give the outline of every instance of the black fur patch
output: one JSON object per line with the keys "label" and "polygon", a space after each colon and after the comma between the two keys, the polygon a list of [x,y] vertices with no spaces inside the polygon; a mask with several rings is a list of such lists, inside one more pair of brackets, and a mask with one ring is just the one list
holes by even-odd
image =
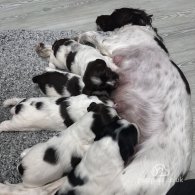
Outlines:
{"label": "black fur patch", "polygon": [[95,135],[95,140],[97,140],[104,136],[105,133],[104,128],[113,122],[118,120],[120,118],[117,116],[114,117],[110,115],[109,111],[109,107],[108,107],[103,104],[97,104],[93,102],[93,104],[92,102],[88,108],[87,109],[89,113],[90,111],[94,112],[93,116],[94,120],[91,126],[91,128],[93,132]]}
{"label": "black fur patch", "polygon": [[72,168],[74,168],[79,164],[82,159],[81,157],[72,156],[71,160],[71,164]]}
{"label": "black fur patch", "polygon": [[62,97],[56,100],[56,104],[59,105],[64,101],[65,101],[69,98],[65,97]]}
{"label": "black fur patch", "polygon": [[119,132],[118,138],[118,142],[121,156],[123,160],[125,165],[128,161],[128,160],[134,153],[134,148],[137,143],[138,137],[137,130],[134,125],[131,125],[123,129]]}
{"label": "black fur patch", "polygon": [[57,52],[60,46],[64,45],[67,46],[71,44],[73,42],[69,39],[68,38],[64,39],[56,40],[52,46],[52,49],[54,53],[55,58],[57,53]]}
{"label": "black fur patch", "polygon": [[28,99],[25,98],[21,101],[19,102],[22,103],[26,101]]}
{"label": "black fur patch", "polygon": [[23,176],[25,169],[21,163],[18,167],[18,172],[19,172],[21,176]]}
{"label": "black fur patch", "polygon": [[48,85],[54,88],[55,88],[56,91],[61,95],[62,95],[64,87],[66,86],[68,80],[68,76],[67,75],[69,74],[65,74],[57,72],[47,72],[40,75],[36,76],[32,79],[34,83],[37,83],[39,87],[42,91],[42,92],[46,94],[46,86]]}
{"label": "black fur patch", "polygon": [[181,70],[175,63],[175,61],[174,63],[171,59],[171,62],[175,67],[178,71],[186,87],[186,90],[188,94],[191,94],[191,90],[188,82],[184,74]]}
{"label": "black fur patch", "polygon": [[[109,81],[114,81],[115,83],[117,82],[119,78],[118,74],[114,72],[109,68],[107,66],[104,60],[98,59],[95,60],[91,62],[89,62],[84,75],[83,77],[83,81],[85,85],[84,90],[83,88],[83,93],[91,96],[94,91],[105,91],[109,93],[110,94],[112,90],[116,89],[115,88],[115,86],[112,86],[106,83]],[[93,77],[95,77],[100,79],[101,83],[99,84],[97,84],[93,83],[92,78]]]}
{"label": "black fur patch", "polygon": [[67,89],[70,94],[72,95],[70,96],[76,96],[81,94],[81,88],[79,84],[79,78],[75,76],[73,77],[68,81],[67,85]]}
{"label": "black fur patch", "polygon": [[39,110],[42,108],[43,104],[43,102],[37,102],[35,105],[36,109]]}
{"label": "black fur patch", "polygon": [[144,10],[129,8],[120,8],[122,9],[117,9],[110,15],[104,15],[97,17],[96,22],[97,26],[99,26],[100,27],[102,31],[112,31],[117,28],[119,28],[123,26],[128,24],[144,26],[149,25],[151,26],[152,24],[152,15],[148,15]]}
{"label": "black fur patch", "polygon": [[[67,127],[71,126],[74,122],[71,118],[68,112],[67,108],[69,107],[69,103],[68,100],[64,100],[66,101],[62,101],[60,104],[60,113],[63,119],[64,119],[64,123]],[[57,101],[59,102],[59,98]]]}
{"label": "black fur patch", "polygon": [[96,48],[96,46],[94,44],[87,41],[82,42],[83,45],[86,45],[91,47]]}
{"label": "black fur patch", "polygon": [[56,149],[55,149],[51,147],[47,148],[44,155],[43,160],[49,163],[54,165],[57,164],[58,160],[57,152]]}
{"label": "black fur patch", "polygon": [[156,37],[154,37],[154,39],[161,48],[168,54],[169,54],[168,50],[162,41],[160,40]]}
{"label": "black fur patch", "polygon": [[67,56],[66,60],[66,64],[69,71],[71,71],[71,66],[74,61],[75,57],[77,52],[72,52],[71,50]]}
{"label": "black fur patch", "polygon": [[194,195],[195,193],[195,179],[189,179],[191,180],[187,180],[182,182],[176,182],[176,184],[170,189],[166,195]]}
{"label": "black fur patch", "polygon": [[23,104],[19,104],[15,106],[15,114],[19,114],[23,106]]}
{"label": "black fur patch", "polygon": [[76,194],[74,190],[70,190],[67,192],[60,192],[58,191],[54,194],[57,195],[76,195]]}
{"label": "black fur patch", "polygon": [[80,177],[75,175],[75,170],[73,170],[69,173],[68,178],[68,180],[71,185],[74,186],[78,186],[79,185],[80,186],[84,184],[85,183],[84,179],[80,178]]}

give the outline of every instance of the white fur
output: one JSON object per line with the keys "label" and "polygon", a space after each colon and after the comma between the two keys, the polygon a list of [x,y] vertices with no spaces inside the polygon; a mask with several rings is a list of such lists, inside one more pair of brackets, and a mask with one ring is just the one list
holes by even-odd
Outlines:
{"label": "white fur", "polygon": [[[17,98],[9,99],[4,102],[4,106],[15,105],[11,110],[13,115],[12,119],[4,121],[0,123],[0,131],[14,131],[35,130],[39,130],[43,129],[52,130],[65,130],[66,126],[62,117],[60,111],[61,104],[57,105],[56,102],[59,98],[55,97],[41,97],[37,98],[31,98],[21,103],[20,102],[25,98]],[[70,97],[67,99],[71,105],[67,109],[69,115],[74,122],[79,120],[87,111],[87,107],[93,102],[102,103],[97,97],[93,96],[89,97],[83,94],[82,95]],[[18,104],[22,104],[21,111],[17,114],[15,114],[15,109]],[[37,102],[42,102],[43,106],[39,110],[35,107]]]}
{"label": "white fur", "polygon": [[[107,35],[98,34],[97,32],[89,32],[85,33],[80,36],[80,41],[88,41],[96,45],[101,52],[107,54],[115,60],[119,67],[118,71],[120,78],[120,84],[112,96],[118,108],[120,115],[128,120],[137,124],[140,130],[142,143],[138,152],[135,158],[132,162],[124,171],[124,173],[119,175],[114,182],[109,185],[101,194],[109,195],[113,194],[122,195],[158,195],[165,195],[170,188],[180,176],[185,174],[188,170],[190,165],[192,153],[192,117],[190,103],[190,95],[187,94],[185,86],[177,69],[171,63],[169,57],[159,46],[154,40],[154,30],[149,27],[127,25]],[[159,173],[153,176],[152,172],[159,163],[169,170],[169,175],[162,177]]]}

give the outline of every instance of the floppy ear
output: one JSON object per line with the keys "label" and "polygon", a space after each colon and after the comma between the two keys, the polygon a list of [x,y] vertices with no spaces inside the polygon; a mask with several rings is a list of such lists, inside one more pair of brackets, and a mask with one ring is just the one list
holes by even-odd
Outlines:
{"label": "floppy ear", "polygon": [[133,125],[131,125],[121,130],[118,135],[118,143],[120,151],[120,153],[125,165],[128,163],[129,158],[133,156],[134,154],[134,148],[138,141],[138,132],[137,128]]}

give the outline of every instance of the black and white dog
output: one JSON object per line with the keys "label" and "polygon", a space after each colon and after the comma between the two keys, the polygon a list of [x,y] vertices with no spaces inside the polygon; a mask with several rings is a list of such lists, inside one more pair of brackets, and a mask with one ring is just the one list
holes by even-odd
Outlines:
{"label": "black and white dog", "polygon": [[142,10],[125,8],[114,11],[111,15],[102,16],[98,17],[96,21],[98,28],[109,32],[106,34],[90,31],[80,35],[79,42],[89,42],[93,44],[103,53],[112,57],[114,62],[118,65],[119,85],[112,95],[117,106],[117,110],[120,116],[138,125],[141,135],[141,146],[134,159],[124,172],[118,175],[114,182],[104,190],[101,194],[109,195],[113,194],[132,195],[138,194],[145,195],[165,195],[178,178],[186,175],[190,166],[192,154],[192,119],[190,95],[190,87],[184,75],[177,65],[171,60],[162,39],[158,34],[156,29],[152,27],[152,20],[151,15],[149,15]]}
{"label": "black and white dog", "polygon": [[52,130],[63,130],[71,125],[75,122],[79,120],[83,115],[87,113],[87,109],[89,105],[93,102],[99,103],[104,103],[111,106],[114,106],[112,101],[107,99],[103,99],[103,102],[96,96],[88,96],[82,93],[81,95],[69,97],[68,98],[62,97],[61,98],[57,97],[42,97],[25,99],[23,98],[15,98],[9,99],[4,102],[4,106],[7,107],[12,106],[10,111],[13,115],[12,119],[4,121],[0,123],[0,131],[22,131],[27,130],[34,131],[43,129]]}
{"label": "black and white dog", "polygon": [[[115,110],[111,107],[106,106],[103,104],[97,104],[93,102],[87,109],[88,111],[81,119],[62,132],[60,136],[54,137],[50,139],[44,143],[40,143],[30,148],[25,150],[21,155],[22,159],[21,164],[17,167],[22,177],[24,185],[33,186],[41,186],[60,178],[61,177],[68,174],[81,160],[88,149],[94,141],[94,140],[98,140],[108,134],[113,136],[113,140],[118,139],[119,141],[121,155],[125,162],[128,161],[129,157],[134,154],[134,146],[137,142],[138,136],[136,126],[124,120],[120,120]],[[126,129],[125,132],[120,132],[124,129]],[[95,158],[90,160],[99,160]],[[93,154],[96,155],[95,149]],[[44,172],[40,171],[42,170],[47,170]],[[103,149],[102,153],[106,152]],[[89,161],[88,166],[91,166]],[[126,135],[126,142],[124,139]],[[115,133],[114,132],[115,129],[117,129]],[[129,142],[127,145],[127,139]],[[113,147],[108,145],[107,147]]]}
{"label": "black and white dog", "polygon": [[54,68],[66,69],[71,72],[81,76],[85,85],[83,92],[89,95],[93,92],[96,91],[106,92],[110,94],[112,90],[116,88],[118,79],[117,73],[115,72],[117,68],[110,57],[104,56],[97,50],[90,46],[81,44],[72,39],[66,39],[68,38],[64,39],[56,40],[52,47],[50,46],[45,46],[42,42],[38,45],[36,50],[39,55],[43,57],[49,57],[49,67]]}
{"label": "black and white dog", "polygon": [[50,97],[67,97],[79,95],[82,93],[84,86],[84,84],[80,76],[79,76],[75,74],[58,70],[47,67],[46,70],[46,72],[40,75],[34,76],[32,80],[33,80],[34,83],[38,84],[39,87],[44,94]]}

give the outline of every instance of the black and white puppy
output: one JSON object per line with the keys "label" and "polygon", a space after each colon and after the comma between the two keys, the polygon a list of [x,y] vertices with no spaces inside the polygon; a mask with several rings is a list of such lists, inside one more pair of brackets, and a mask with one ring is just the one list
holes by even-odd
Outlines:
{"label": "black and white puppy", "polygon": [[[103,104],[97,104],[94,102],[91,103],[87,109],[88,111],[82,118],[64,131],[58,136],[53,137],[44,143],[40,143],[26,150],[21,154],[22,160],[18,168],[19,171],[22,176],[23,184],[30,186],[41,186],[58,179],[64,175],[68,174],[81,160],[85,153],[93,142],[97,139],[101,138],[104,134],[104,128],[118,120],[120,120],[115,110],[111,107],[106,106]],[[122,150],[122,154],[124,151],[124,159],[127,152]]]}
{"label": "black and white puppy", "polygon": [[44,94],[50,97],[67,97],[79,95],[81,94],[84,87],[84,84],[80,76],[79,76],[75,74],[54,69],[47,67],[46,70],[46,72],[40,75],[34,76],[32,80],[33,80],[34,83],[38,84],[39,87]]}
{"label": "black and white puppy", "polygon": [[40,56],[45,56],[42,53],[49,57],[49,67],[53,68],[57,68],[69,70],[71,72],[81,76],[85,85],[83,92],[90,95],[92,91],[105,91],[109,93],[114,89],[115,89],[117,85],[118,77],[117,73],[115,72],[117,68],[110,57],[104,56],[97,50],[90,46],[81,44],[72,39],[62,39],[55,41],[51,50],[51,46],[47,46],[48,50],[44,44],[39,44],[36,50]]}
{"label": "black and white puppy", "polygon": [[[22,131],[27,130],[34,131],[43,129],[52,130],[63,130],[71,125],[75,122],[79,120],[83,115],[87,113],[87,108],[92,102],[103,103],[98,97],[94,96],[88,96],[82,93],[81,95],[64,98],[65,97],[60,98],[56,97],[42,97],[26,99],[20,98],[15,98],[9,99],[4,102],[4,107],[13,106],[10,111],[13,115],[12,119],[4,121],[0,123],[0,131]],[[112,102],[107,100],[103,102],[107,104],[113,106]]]}
{"label": "black and white puppy", "polygon": [[105,129],[103,138],[95,142],[89,149],[86,154],[78,165],[68,174],[67,179],[59,190],[57,191],[55,195],[97,195],[101,194],[102,190],[112,183],[115,177],[122,172],[125,166],[134,154],[136,144],[138,143],[138,139],[139,135],[138,130],[136,126],[122,119],[123,120],[118,120],[109,125]]}

